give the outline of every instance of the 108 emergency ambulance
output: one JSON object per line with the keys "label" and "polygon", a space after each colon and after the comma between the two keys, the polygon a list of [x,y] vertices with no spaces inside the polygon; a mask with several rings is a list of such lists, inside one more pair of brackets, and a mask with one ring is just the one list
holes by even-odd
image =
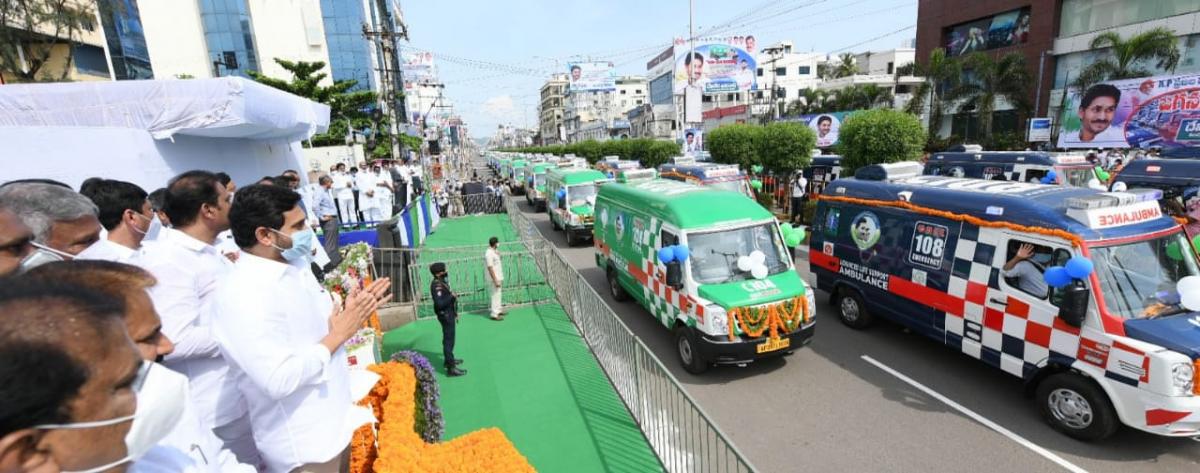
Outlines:
{"label": "108 emergency ambulance", "polygon": [[568,246],[574,246],[577,241],[591,239],[594,216],[594,207],[598,186],[612,180],[602,172],[591,169],[576,167],[566,167],[549,170],[546,175],[546,192],[550,197],[547,208],[553,228],[565,232]]}
{"label": "108 emergency ambulance", "polygon": [[1159,435],[1200,438],[1200,361],[1200,266],[1177,221],[1163,215],[1157,202],[1161,192],[1147,189],[1116,193],[1053,185],[920,175],[919,163],[899,163],[861,168],[854,179],[834,180],[819,201],[810,238],[810,266],[819,287],[829,293],[843,323],[854,328],[866,328],[876,317],[889,319],[1024,380],[1046,421],[1057,430],[1082,440],[1097,440],[1109,436],[1122,424]]}
{"label": "108 emergency ambulance", "polygon": [[535,207],[539,211],[546,209],[546,183],[545,179],[547,171],[557,166],[555,163],[543,162],[527,164],[526,181],[525,185],[526,189],[525,195],[528,204]]}
{"label": "108 emergency ambulance", "polygon": [[[743,364],[765,357],[786,354],[810,342],[815,328],[815,308],[810,289],[795,270],[781,230],[774,216],[753,200],[733,192],[662,179],[652,179],[602,185],[597,199],[594,238],[597,265],[605,271],[611,295],[618,301],[634,299],[672,332],[681,364],[691,373],[702,373],[713,364]],[[793,234],[795,244],[803,235]]]}

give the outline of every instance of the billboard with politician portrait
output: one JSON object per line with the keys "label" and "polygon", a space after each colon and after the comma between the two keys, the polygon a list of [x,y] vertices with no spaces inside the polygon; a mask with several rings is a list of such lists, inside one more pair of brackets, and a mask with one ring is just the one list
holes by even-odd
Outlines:
{"label": "billboard with politician portrait", "polygon": [[745,92],[756,89],[756,77],[757,63],[752,51],[754,45],[752,36],[728,38],[722,41],[699,43],[692,49],[686,46],[676,47],[675,76],[674,86],[676,94],[682,94],[684,89],[690,85],[695,86],[704,94]]}
{"label": "billboard with politician portrait", "polygon": [[575,92],[590,91],[611,91],[616,89],[616,80],[613,70],[613,62],[580,62],[568,64],[568,77],[571,91]]}
{"label": "billboard with politician portrait", "polygon": [[1148,148],[1152,147],[1175,148],[1200,146],[1200,73],[1187,75],[1161,76],[1103,82],[1082,91],[1070,89],[1059,121],[1062,125],[1057,144],[1061,148]]}

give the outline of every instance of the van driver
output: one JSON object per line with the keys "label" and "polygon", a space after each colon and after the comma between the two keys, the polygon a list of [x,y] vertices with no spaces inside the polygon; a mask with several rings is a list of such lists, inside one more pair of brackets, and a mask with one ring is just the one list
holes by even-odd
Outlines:
{"label": "van driver", "polygon": [[1048,286],[1043,277],[1044,267],[1033,260],[1050,255],[1037,252],[1033,244],[1024,243],[1010,260],[1006,262],[1003,268],[1003,274],[1005,278],[1011,278],[1016,280],[1014,285],[1019,289],[1040,298],[1045,298],[1048,294]]}

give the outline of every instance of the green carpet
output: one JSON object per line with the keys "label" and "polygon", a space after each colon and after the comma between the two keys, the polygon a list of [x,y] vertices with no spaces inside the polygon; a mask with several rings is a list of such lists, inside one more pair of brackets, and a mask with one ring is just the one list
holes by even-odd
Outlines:
{"label": "green carpet", "polygon": [[422,320],[386,333],[383,340],[385,359],[402,348],[425,354],[437,369],[446,429],[445,440],[487,427],[498,426],[540,472],[638,472],[661,471],[661,467],[639,430],[562,308],[555,303],[512,309],[504,322],[493,321],[480,314],[463,314],[457,328],[456,357],[464,359],[468,375],[449,379],[442,374],[441,330],[437,320]]}

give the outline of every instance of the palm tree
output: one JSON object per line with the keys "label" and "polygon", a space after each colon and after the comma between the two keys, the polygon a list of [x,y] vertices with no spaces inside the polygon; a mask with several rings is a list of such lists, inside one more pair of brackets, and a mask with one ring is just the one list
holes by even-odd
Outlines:
{"label": "palm tree", "polygon": [[834,65],[832,73],[835,78],[848,77],[858,74],[858,68],[853,54],[849,53],[844,53],[839,56],[839,61]]}
{"label": "palm tree", "polygon": [[925,76],[925,81],[914,91],[912,100],[906,105],[906,111],[918,116],[925,107],[926,99],[929,99],[929,130],[939,130],[947,100],[946,93],[957,90],[961,75],[961,63],[953,58],[949,57],[944,49],[939,48],[932,51],[928,63],[917,65],[915,74]]}
{"label": "palm tree", "polygon": [[873,84],[868,84],[860,87],[861,101],[862,108],[890,108],[894,102],[894,95],[892,90]]}
{"label": "palm tree", "polygon": [[1155,60],[1157,68],[1173,72],[1181,57],[1176,36],[1170,29],[1160,27],[1132,36],[1126,40],[1114,32],[1106,32],[1093,39],[1090,46],[1092,50],[1109,49],[1107,56],[1093,62],[1082,70],[1070,86],[1081,91],[1099,82],[1148,76],[1152,73],[1143,67],[1143,61]]}
{"label": "palm tree", "polygon": [[955,95],[964,101],[960,104],[959,110],[975,110],[979,117],[981,127],[985,136],[990,137],[992,130],[992,121],[997,99],[1003,99],[1012,104],[1023,114],[1030,108],[1028,97],[1028,88],[1031,78],[1025,66],[1024,56],[1018,53],[1008,53],[997,60],[981,52],[968,56],[964,63],[970,78],[960,85]]}
{"label": "palm tree", "polygon": [[814,89],[807,88],[799,90],[799,97],[790,103],[787,110],[789,115],[801,115],[819,113],[825,113],[826,101],[829,94],[826,91]]}

